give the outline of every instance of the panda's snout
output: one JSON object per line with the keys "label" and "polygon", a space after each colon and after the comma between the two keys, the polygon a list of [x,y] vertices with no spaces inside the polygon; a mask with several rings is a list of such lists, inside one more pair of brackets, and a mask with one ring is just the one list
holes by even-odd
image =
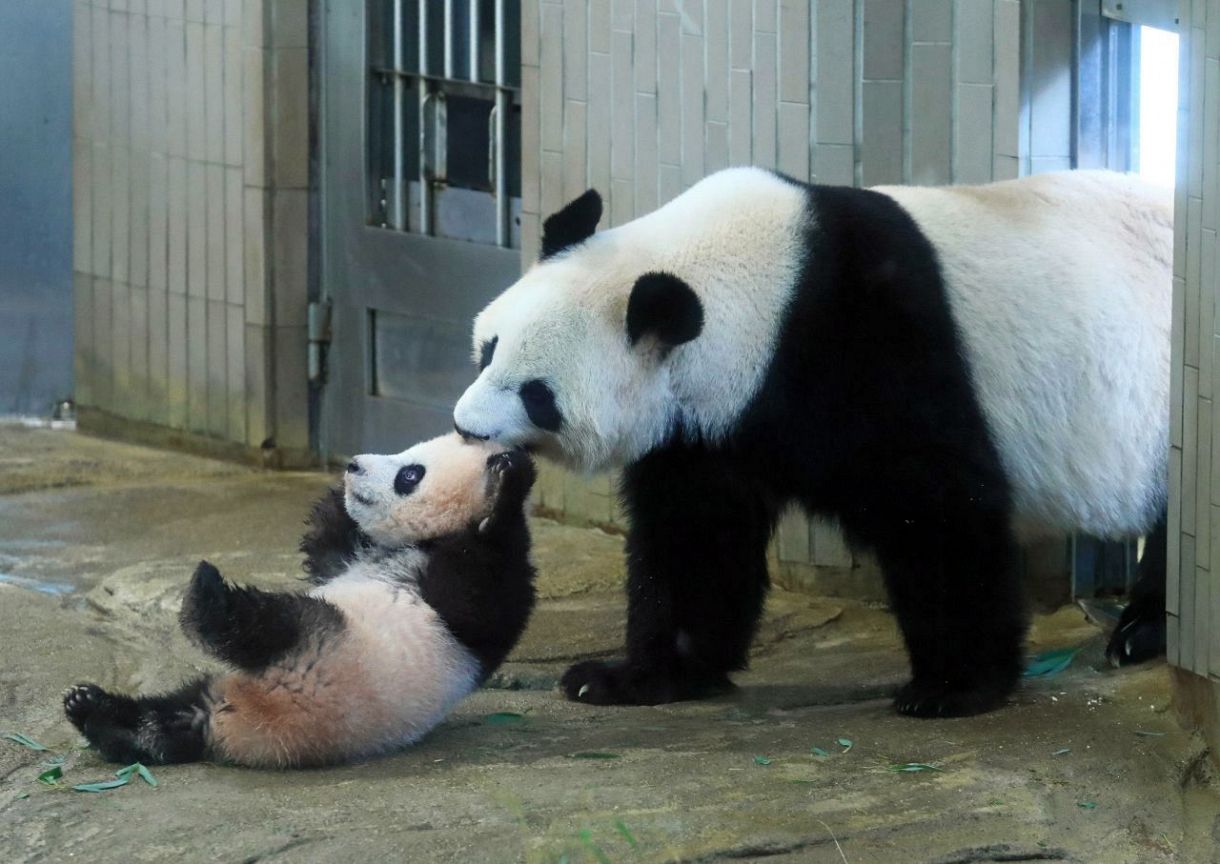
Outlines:
{"label": "panda's snout", "polygon": [[466,441],[485,441],[490,440],[490,436],[486,435],[478,435],[463,428],[455,420],[454,425],[455,431]]}

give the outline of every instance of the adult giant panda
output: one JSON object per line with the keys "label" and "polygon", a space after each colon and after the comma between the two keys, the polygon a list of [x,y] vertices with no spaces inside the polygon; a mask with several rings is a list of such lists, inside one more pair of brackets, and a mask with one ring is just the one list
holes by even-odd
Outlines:
{"label": "adult giant panda", "polygon": [[[1019,678],[1026,627],[1015,566],[1018,542],[1070,530],[1117,538],[1147,532],[1166,508],[1172,237],[1171,200],[1132,177],[1102,172],[1059,173],[982,186],[857,189],[808,185],[748,167],[713,174],[650,215],[595,235],[601,201],[592,189],[545,221],[541,261],[479,314],[473,330],[479,376],[455,405],[455,425],[466,436],[526,446],[582,469],[624,466],[621,491],[629,518],[627,659],[577,664],[562,679],[568,697],[598,704],[662,702],[705,695],[728,685],[727,672],[744,667],[767,587],[766,547],[780,510],[790,502],[840,522],[850,543],[877,553],[914,672],[895,700],[898,711],[919,716],[969,715],[1001,705]],[[1153,618],[1129,623],[1125,643],[1158,624]]]}

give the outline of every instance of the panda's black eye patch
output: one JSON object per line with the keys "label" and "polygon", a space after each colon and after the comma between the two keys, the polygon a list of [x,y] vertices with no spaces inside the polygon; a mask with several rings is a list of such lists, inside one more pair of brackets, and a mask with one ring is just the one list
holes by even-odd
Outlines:
{"label": "panda's black eye patch", "polygon": [[498,341],[498,335],[490,340],[485,340],[482,344],[480,350],[479,371],[481,372],[487,368],[492,361]]}
{"label": "panda's black eye patch", "polygon": [[556,402],[555,394],[549,385],[541,379],[533,379],[521,385],[519,393],[529,419],[536,427],[551,432],[558,432],[562,425],[563,419]]}
{"label": "panda's black eye patch", "polygon": [[426,473],[425,467],[418,464],[413,464],[401,468],[397,473],[394,480],[394,490],[399,495],[404,496],[413,492]]}

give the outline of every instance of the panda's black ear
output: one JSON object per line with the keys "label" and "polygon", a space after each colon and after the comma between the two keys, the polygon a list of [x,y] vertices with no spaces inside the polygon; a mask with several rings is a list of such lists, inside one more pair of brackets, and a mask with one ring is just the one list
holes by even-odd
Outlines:
{"label": "panda's black ear", "polygon": [[639,277],[632,289],[627,305],[626,326],[629,343],[634,346],[643,337],[653,337],[663,346],[668,349],[692,340],[702,332],[704,319],[703,306],[693,289],[680,278],[666,272],[650,272]]}
{"label": "panda's black ear", "polygon": [[545,259],[586,240],[594,233],[603,211],[601,197],[596,190],[590,189],[544,220],[541,244],[541,259]]}

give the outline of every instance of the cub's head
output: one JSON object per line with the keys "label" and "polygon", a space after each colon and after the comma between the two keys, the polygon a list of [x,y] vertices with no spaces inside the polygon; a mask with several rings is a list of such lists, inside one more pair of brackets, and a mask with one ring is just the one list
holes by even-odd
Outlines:
{"label": "cub's head", "polygon": [[449,434],[418,444],[396,455],[364,454],[353,458],[347,467],[344,481],[346,510],[364,532],[378,545],[395,546],[427,541],[471,529],[484,530],[495,517],[522,512],[535,472],[528,454],[487,441],[465,442],[458,434]]}
{"label": "cub's head", "polygon": [[671,387],[668,361],[674,350],[699,336],[703,326],[704,307],[693,289],[666,267],[666,257],[652,253],[630,226],[593,234],[601,213],[601,199],[591,190],[545,221],[541,261],[479,314],[474,324],[474,358],[480,374],[454,407],[455,428],[468,438],[497,440],[509,446],[524,446],[581,469],[594,470],[630,461],[668,437],[680,415]]}

